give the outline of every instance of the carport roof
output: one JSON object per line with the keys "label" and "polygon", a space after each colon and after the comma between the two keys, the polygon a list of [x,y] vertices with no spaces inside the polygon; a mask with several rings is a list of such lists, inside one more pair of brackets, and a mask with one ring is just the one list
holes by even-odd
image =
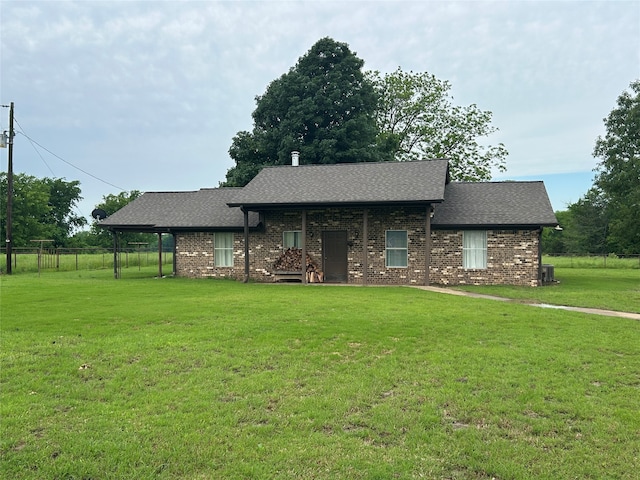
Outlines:
{"label": "carport roof", "polygon": [[[128,204],[99,223],[99,227],[122,231],[157,232],[165,232],[171,230],[219,230],[240,229],[244,228],[244,216],[240,208],[231,208],[227,205],[240,188],[207,188],[196,191],[170,192],[147,192]],[[259,224],[259,215],[254,212],[249,212],[249,226],[253,228]]]}

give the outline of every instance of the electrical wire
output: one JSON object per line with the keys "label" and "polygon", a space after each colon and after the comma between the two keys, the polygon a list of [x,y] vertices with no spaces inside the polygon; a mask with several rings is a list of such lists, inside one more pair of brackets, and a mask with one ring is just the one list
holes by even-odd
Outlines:
{"label": "electrical wire", "polygon": [[23,129],[14,117],[14,120],[18,125],[22,131],[16,132],[19,133],[29,140],[31,143],[36,145],[56,158],[79,171],[103,183],[113,187],[122,191],[126,191],[126,189],[120,187],[98,177],[75,165],[56,154],[34,140],[25,133]]}
{"label": "electrical wire", "polygon": [[[55,174],[52,169],[41,154],[40,152],[36,147],[33,141],[25,134],[23,134],[29,141],[32,147],[37,154],[54,177],[56,175]],[[14,116],[14,121],[17,125],[18,123],[19,128],[23,130],[22,127],[17,121]]]}

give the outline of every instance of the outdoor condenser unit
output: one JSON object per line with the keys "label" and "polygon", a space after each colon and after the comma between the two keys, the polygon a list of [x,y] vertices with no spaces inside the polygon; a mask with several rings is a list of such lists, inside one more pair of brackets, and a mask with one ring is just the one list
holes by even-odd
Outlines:
{"label": "outdoor condenser unit", "polygon": [[554,267],[554,265],[547,264],[543,264],[542,267],[542,284],[555,282]]}

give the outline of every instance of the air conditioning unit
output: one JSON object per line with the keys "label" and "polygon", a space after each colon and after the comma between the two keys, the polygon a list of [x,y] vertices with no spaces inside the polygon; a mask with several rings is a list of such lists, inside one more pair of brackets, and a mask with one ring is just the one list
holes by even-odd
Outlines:
{"label": "air conditioning unit", "polygon": [[554,265],[547,264],[543,264],[542,267],[542,283],[545,284],[554,283],[555,281],[554,269]]}

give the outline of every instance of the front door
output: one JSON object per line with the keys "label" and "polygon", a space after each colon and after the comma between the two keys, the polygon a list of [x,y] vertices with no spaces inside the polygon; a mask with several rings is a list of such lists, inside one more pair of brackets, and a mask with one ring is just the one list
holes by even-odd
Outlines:
{"label": "front door", "polygon": [[323,261],[324,281],[331,283],[347,283],[348,279],[347,250],[347,231],[323,231],[322,241],[323,251]]}

